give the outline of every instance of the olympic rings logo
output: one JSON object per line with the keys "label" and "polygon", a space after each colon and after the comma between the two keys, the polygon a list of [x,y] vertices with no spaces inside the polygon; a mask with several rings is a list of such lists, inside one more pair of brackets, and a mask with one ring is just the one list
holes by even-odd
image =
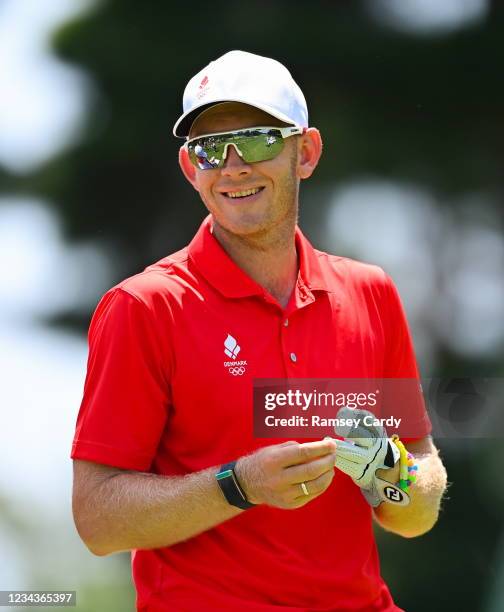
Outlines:
{"label": "olympic rings logo", "polygon": [[244,374],[245,372],[245,368],[241,366],[239,367],[229,367],[228,372],[234,376],[240,376]]}

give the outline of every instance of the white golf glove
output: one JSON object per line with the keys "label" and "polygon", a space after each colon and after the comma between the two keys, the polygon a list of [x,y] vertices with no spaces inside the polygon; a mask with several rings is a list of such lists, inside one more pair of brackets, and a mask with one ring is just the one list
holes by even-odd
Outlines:
{"label": "white golf glove", "polygon": [[[365,498],[371,506],[377,507],[383,500],[398,505],[408,505],[410,500],[408,494],[397,486],[377,477],[375,472],[379,469],[394,467],[400,457],[399,449],[387,436],[387,432],[383,426],[370,424],[375,420],[375,416],[370,412],[366,410],[343,407],[337,412],[337,418],[341,420],[351,419],[358,422],[357,426],[353,425],[335,426],[336,435],[343,437],[343,441],[337,440],[336,458],[335,466],[350,477],[360,488]],[[365,424],[364,417],[368,417]]]}

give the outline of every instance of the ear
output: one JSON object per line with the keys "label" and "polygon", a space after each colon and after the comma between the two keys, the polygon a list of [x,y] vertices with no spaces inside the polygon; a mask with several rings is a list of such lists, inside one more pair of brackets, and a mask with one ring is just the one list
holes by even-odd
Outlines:
{"label": "ear", "polygon": [[305,179],[311,176],[317,165],[322,153],[322,140],[319,130],[315,128],[308,128],[304,134],[298,139],[298,155],[297,174],[301,179]]}
{"label": "ear", "polygon": [[196,182],[196,168],[191,162],[189,158],[188,152],[184,145],[182,145],[179,150],[179,164],[182,171],[187,180],[191,183],[195,190],[199,191]]}

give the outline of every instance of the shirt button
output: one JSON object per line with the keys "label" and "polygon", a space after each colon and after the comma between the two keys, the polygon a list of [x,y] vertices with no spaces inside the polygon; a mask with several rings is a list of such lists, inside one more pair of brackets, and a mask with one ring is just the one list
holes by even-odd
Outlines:
{"label": "shirt button", "polygon": [[290,358],[293,363],[297,362],[297,357],[295,353],[293,352],[290,353]]}
{"label": "shirt button", "polygon": [[287,319],[285,319],[283,323],[284,326],[287,327],[288,327],[289,323],[289,320]]}

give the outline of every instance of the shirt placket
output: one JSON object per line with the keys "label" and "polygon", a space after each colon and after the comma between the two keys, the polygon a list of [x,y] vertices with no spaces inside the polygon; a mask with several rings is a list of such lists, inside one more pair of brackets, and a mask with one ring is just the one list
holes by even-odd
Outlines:
{"label": "shirt placket", "polygon": [[313,294],[302,280],[299,278],[296,284],[294,297],[289,303],[286,309],[282,311],[282,315],[279,322],[280,328],[281,350],[283,363],[287,378],[299,378],[304,376],[306,365],[306,356],[303,354],[300,339],[302,335],[300,311],[314,302],[315,298]]}

